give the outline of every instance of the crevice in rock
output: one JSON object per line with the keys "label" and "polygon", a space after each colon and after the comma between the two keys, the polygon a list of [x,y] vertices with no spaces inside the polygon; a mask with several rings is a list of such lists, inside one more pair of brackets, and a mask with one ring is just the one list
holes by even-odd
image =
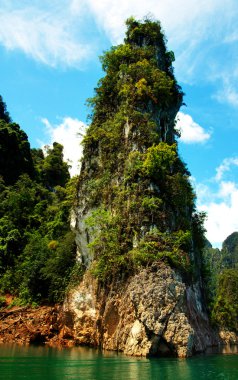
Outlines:
{"label": "crevice in rock", "polygon": [[176,357],[177,355],[173,345],[169,344],[163,337],[154,335],[154,337],[152,337],[152,345],[149,354],[148,353],[147,357]]}
{"label": "crevice in rock", "polygon": [[41,332],[35,332],[30,338],[29,343],[35,345],[44,345],[46,341],[46,336],[41,334]]}

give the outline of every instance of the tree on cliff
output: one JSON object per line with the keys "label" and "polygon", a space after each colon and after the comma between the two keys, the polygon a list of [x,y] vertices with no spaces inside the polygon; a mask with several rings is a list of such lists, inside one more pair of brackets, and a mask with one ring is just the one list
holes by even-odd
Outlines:
{"label": "tree on cliff", "polygon": [[212,310],[212,320],[217,324],[221,326],[238,332],[238,295],[237,291],[238,281],[238,269],[225,269],[219,274],[217,284],[216,294]]}
{"label": "tree on cliff", "polygon": [[226,238],[222,245],[222,249],[221,250],[213,248],[211,245],[206,247],[203,252],[203,265],[205,272],[205,283],[206,293],[209,303],[209,307],[212,320],[214,323],[232,330],[238,331],[237,316],[238,318],[238,300],[237,296],[238,280],[238,232],[234,232]]}
{"label": "tree on cliff", "polygon": [[0,120],[4,120],[6,123],[10,123],[11,122],[11,118],[7,110],[7,108],[5,102],[4,102],[2,97],[0,94]]}
{"label": "tree on cliff", "polygon": [[230,269],[233,268],[237,268],[238,270],[238,232],[233,232],[232,234],[227,237],[223,243],[221,252],[222,258],[222,260],[221,267]]}
{"label": "tree on cliff", "polygon": [[70,181],[69,175],[68,164],[63,161],[63,146],[55,142],[52,148],[48,148],[46,157],[41,149],[35,149],[31,150],[26,133],[17,124],[12,123],[6,110],[6,106],[0,96],[0,293],[10,292],[18,298],[18,303],[26,303],[48,301],[57,301],[61,300],[70,277],[71,270],[75,263],[75,251],[74,234],[70,231],[69,218],[72,201],[72,194],[74,187],[74,180]]}
{"label": "tree on cliff", "polygon": [[19,125],[15,123],[8,123],[4,120],[8,119],[3,114],[4,118],[0,120],[0,176],[2,176],[6,184],[10,184],[11,185],[15,183],[21,174],[26,173],[32,177],[34,173],[33,163],[30,151],[30,145],[26,133],[22,131]]}
{"label": "tree on cliff", "polygon": [[87,249],[83,244],[79,247],[85,263],[93,259],[92,270],[102,281],[109,280],[114,276],[134,270],[143,265],[147,265],[157,260],[163,260],[187,273],[192,273],[195,266],[199,265],[198,252],[203,243],[202,216],[195,213],[194,194],[188,179],[189,174],[178,154],[176,139],[175,118],[183,99],[183,93],[174,76],[172,64],[174,57],[173,53],[167,51],[164,36],[159,22],[146,19],[142,23],[131,18],[127,20],[127,30],[124,44],[112,48],[101,57],[102,67],[106,74],[99,82],[93,98],[88,101],[92,108],[91,123],[84,141],[84,156],[79,186],[78,220],[85,225],[80,231],[79,244],[86,239],[90,242]]}
{"label": "tree on cliff", "polygon": [[10,184],[11,185],[15,183],[21,174],[26,173],[32,177],[34,172],[33,164],[30,149],[30,145],[28,141],[28,138],[25,132],[21,130],[20,126],[12,121],[10,117],[5,104],[0,94],[0,177],[2,177],[6,184]]}
{"label": "tree on cliff", "polygon": [[69,172],[68,164],[63,161],[63,146],[55,141],[52,148],[48,148],[46,156],[43,164],[42,171],[43,179],[47,186],[52,187],[57,186],[61,186],[65,187],[66,184],[70,177]]}

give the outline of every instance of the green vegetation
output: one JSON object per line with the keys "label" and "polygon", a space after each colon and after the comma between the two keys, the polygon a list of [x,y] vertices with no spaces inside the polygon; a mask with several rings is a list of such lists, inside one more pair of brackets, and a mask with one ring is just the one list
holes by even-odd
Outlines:
{"label": "green vegetation", "polygon": [[223,243],[221,254],[222,258],[221,259],[221,267],[223,268],[238,269],[238,232],[233,233],[227,237]]}
{"label": "green vegetation", "polygon": [[[21,174],[27,173],[32,179],[34,172],[32,157],[30,151],[30,146],[25,132],[21,130],[18,124],[12,123],[8,123],[4,119],[10,120],[3,115],[5,118],[0,120],[0,175],[3,179],[6,185],[13,185]],[[1,102],[0,105],[1,108]],[[1,115],[1,109],[0,112]]]}
{"label": "green vegetation", "polygon": [[237,293],[238,285],[238,269],[224,269],[218,277],[216,296],[214,302],[212,313],[212,320],[218,325],[238,332],[238,291]]}
{"label": "green vegetation", "polygon": [[1,97],[0,102],[0,230],[0,290],[1,294],[10,293],[17,297],[20,304],[51,302],[61,301],[70,278],[72,269],[75,264],[75,247],[74,236],[69,227],[69,215],[72,205],[76,183],[76,178],[70,180],[68,166],[63,160],[63,146],[55,142],[52,148],[48,148],[46,157],[40,149],[31,149],[26,135],[17,124],[12,123]]}
{"label": "green vegetation", "polygon": [[10,123],[11,121],[11,119],[6,107],[6,105],[3,100],[1,94],[0,96],[0,120],[2,120],[6,122],[6,123]]}
{"label": "green vegetation", "polygon": [[[126,21],[127,29],[124,44],[113,47],[100,58],[105,75],[99,82],[93,98],[88,101],[92,109],[91,124],[84,139],[84,156],[80,178],[69,179],[68,163],[63,162],[63,146],[55,142],[52,148],[48,147],[46,156],[41,149],[30,149],[27,136],[18,124],[12,122],[3,100],[0,95],[0,307],[5,305],[5,293],[15,296],[15,304],[36,304],[62,301],[67,287],[71,284],[80,282],[84,266],[76,262],[75,238],[69,227],[70,210],[74,204],[80,219],[80,234],[84,234],[83,242],[87,241],[93,258],[90,269],[103,285],[122,279],[157,261],[163,261],[180,272],[188,283],[198,280],[205,289],[212,322],[238,332],[238,232],[233,233],[225,240],[222,250],[214,249],[204,240],[204,213],[197,213],[195,206],[195,195],[189,181],[189,173],[178,153],[175,117],[183,101],[183,93],[173,74],[174,53],[166,50],[165,39],[159,22],[146,19],[142,23],[131,18]],[[80,196],[75,204],[76,187]]]}
{"label": "green vegetation", "polygon": [[168,264],[177,268],[188,277],[199,276],[196,265],[200,257],[200,249],[203,245],[203,217],[195,212],[195,196],[189,181],[189,173],[179,157],[176,140],[175,117],[182,103],[183,94],[173,74],[172,62],[174,58],[173,53],[167,51],[164,37],[159,22],[147,19],[142,22],[137,21],[132,18],[127,21],[127,30],[124,44],[113,47],[100,58],[105,75],[99,82],[93,98],[88,101],[92,109],[91,123],[84,141],[84,157],[79,184],[80,197],[78,201],[79,209],[83,210],[81,217],[86,218],[85,225],[86,234],[94,259],[91,270],[102,282],[109,282],[118,277],[128,275],[142,266],[146,266],[157,260],[165,260]]}
{"label": "green vegetation", "polygon": [[204,282],[209,305],[210,312],[213,323],[218,325],[238,332],[238,298],[237,294],[238,284],[238,232],[235,232],[228,236],[224,242],[221,250],[212,248],[208,243],[203,253],[203,262]]}

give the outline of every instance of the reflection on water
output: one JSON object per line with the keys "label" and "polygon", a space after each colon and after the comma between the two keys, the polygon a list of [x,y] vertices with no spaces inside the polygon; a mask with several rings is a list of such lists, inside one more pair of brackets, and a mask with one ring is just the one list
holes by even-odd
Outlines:
{"label": "reflection on water", "polygon": [[215,347],[209,347],[206,351],[207,354],[237,354],[238,352],[238,345],[226,344],[228,345],[222,345]]}
{"label": "reflection on water", "polygon": [[77,347],[69,349],[56,349],[48,347],[27,347],[15,345],[0,345],[0,379],[9,380],[33,380],[37,379],[52,380],[64,379],[91,380],[167,380],[201,380],[208,379],[238,380],[238,355],[207,355],[199,356],[185,360],[172,358],[168,359],[163,358],[157,359],[133,358],[111,352],[102,353],[96,350],[87,348]]}
{"label": "reflection on water", "polygon": [[229,345],[231,344],[223,346],[222,345],[220,352],[224,354],[237,354],[238,352],[238,346],[236,345]]}

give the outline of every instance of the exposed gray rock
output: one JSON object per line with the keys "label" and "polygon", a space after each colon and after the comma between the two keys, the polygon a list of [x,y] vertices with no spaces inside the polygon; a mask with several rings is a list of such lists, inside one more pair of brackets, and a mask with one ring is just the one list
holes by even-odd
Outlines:
{"label": "exposed gray rock", "polygon": [[64,309],[66,313],[70,311],[73,315],[74,324],[73,331],[74,337],[77,343],[98,346],[104,349],[121,351],[129,355],[139,356],[162,355],[172,355],[180,357],[188,357],[194,353],[203,351],[209,346],[219,344],[219,337],[215,335],[210,326],[206,315],[199,300],[199,287],[187,287],[179,274],[164,263],[156,263],[152,267],[144,269],[124,282],[111,285],[109,289],[100,288],[99,283],[87,271],[81,284],[70,292],[64,305]]}

